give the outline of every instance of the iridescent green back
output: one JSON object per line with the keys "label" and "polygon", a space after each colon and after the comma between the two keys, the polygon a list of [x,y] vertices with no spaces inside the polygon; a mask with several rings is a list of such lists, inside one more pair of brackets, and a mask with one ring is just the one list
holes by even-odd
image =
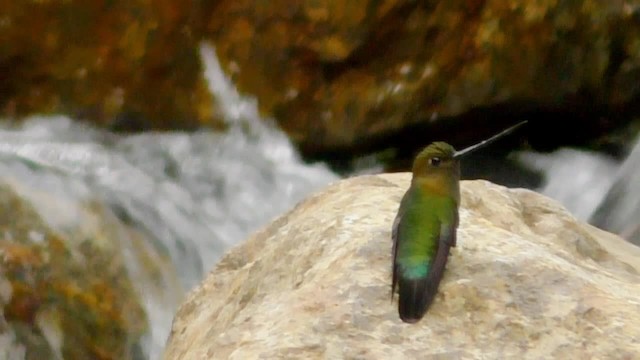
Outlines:
{"label": "iridescent green back", "polygon": [[401,220],[398,225],[396,244],[397,248],[396,261],[400,275],[410,278],[417,278],[426,276],[430,269],[431,264],[437,253],[442,226],[452,227],[457,206],[453,197],[430,194],[419,188],[413,186],[405,195],[402,202],[403,211]]}

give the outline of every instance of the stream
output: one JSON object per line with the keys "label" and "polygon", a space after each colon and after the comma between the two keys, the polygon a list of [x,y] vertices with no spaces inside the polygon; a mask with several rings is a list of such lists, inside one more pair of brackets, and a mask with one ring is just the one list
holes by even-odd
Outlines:
{"label": "stream", "polygon": [[[259,117],[255,100],[240,97],[223,73],[211,48],[203,48],[207,78],[211,85],[211,90],[220,100],[229,129],[224,134],[210,131],[155,133],[122,136],[96,129],[63,116],[33,116],[17,127],[0,129],[0,170],[20,182],[61,194],[66,198],[80,202],[90,198],[96,198],[107,204],[114,214],[144,232],[157,250],[170,255],[171,267],[161,264],[166,291],[159,295],[147,287],[148,279],[134,279],[144,303],[151,324],[145,352],[150,359],[159,359],[169,332],[173,315],[186,290],[196,285],[213,267],[224,251],[290,208],[312,192],[339,178],[323,164],[305,164],[284,133]],[[38,209],[42,217],[54,228],[69,225],[61,223],[58,208],[47,214],[44,206]],[[139,264],[129,263],[127,267],[133,277]]]}
{"label": "stream", "polygon": [[[229,129],[223,133],[202,130],[194,133],[173,132],[120,135],[97,129],[64,116],[32,116],[19,126],[2,125],[0,129],[0,170],[20,182],[61,194],[72,201],[99,199],[119,218],[145,233],[150,246],[169,257],[171,264],[160,264],[165,291],[160,294],[148,288],[148,279],[141,277],[134,280],[151,324],[144,346],[144,357],[159,359],[169,332],[173,315],[185,292],[199,282],[228,248],[236,244],[311,193],[340,178],[323,163],[308,164],[303,161],[285,134],[259,115],[256,100],[240,95],[221,70],[213,48],[203,45],[201,51],[211,92],[216,96]],[[615,182],[625,184],[636,172],[613,158],[567,149],[547,155],[524,153],[517,155],[522,162],[545,173],[548,178],[540,191],[561,201],[580,219],[590,219]],[[79,221],[71,215],[64,217],[43,207],[39,213],[54,227],[64,227],[67,222]],[[135,256],[125,256],[132,277],[139,273]],[[611,200],[608,206],[615,207],[619,202]]]}

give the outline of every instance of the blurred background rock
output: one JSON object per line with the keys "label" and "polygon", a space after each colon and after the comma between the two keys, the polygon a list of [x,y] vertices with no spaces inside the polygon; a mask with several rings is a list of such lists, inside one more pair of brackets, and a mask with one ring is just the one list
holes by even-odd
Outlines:
{"label": "blurred background rock", "polygon": [[23,2],[0,0],[0,204],[0,305],[0,343],[5,354],[34,358],[54,354],[68,358],[157,358],[169,330],[172,314],[184,293],[201,279],[223,252],[315,190],[340,177],[383,171],[407,171],[414,153],[431,141],[444,140],[462,148],[518,121],[528,119],[528,126],[463,163],[463,178],[485,178],[502,184],[534,188],[563,202],[574,215],[640,244],[640,197],[637,186],[640,151],[631,151],[640,127],[640,1],[408,1],[180,1],[57,1]]}

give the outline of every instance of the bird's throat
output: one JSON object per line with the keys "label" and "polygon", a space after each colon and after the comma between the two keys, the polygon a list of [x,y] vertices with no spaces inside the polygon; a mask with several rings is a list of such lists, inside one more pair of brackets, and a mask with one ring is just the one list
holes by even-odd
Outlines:
{"label": "bird's throat", "polygon": [[456,191],[453,187],[455,182],[451,177],[444,174],[432,174],[425,176],[413,177],[412,182],[412,186],[415,186],[419,189],[425,194],[428,194],[442,196],[451,196]]}

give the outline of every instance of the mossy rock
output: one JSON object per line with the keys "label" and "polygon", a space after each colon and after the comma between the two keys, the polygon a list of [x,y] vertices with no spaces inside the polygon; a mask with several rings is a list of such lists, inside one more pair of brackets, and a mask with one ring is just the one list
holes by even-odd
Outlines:
{"label": "mossy rock", "polygon": [[[5,320],[5,334],[12,334],[15,343],[24,346],[28,359],[54,358],[54,354],[65,359],[130,359],[139,357],[141,349],[141,338],[147,329],[147,317],[130,278],[116,239],[107,218],[99,216],[95,204],[87,204],[82,208],[97,221],[88,226],[90,230],[77,228],[64,231],[52,229],[42,218],[31,202],[15,189],[17,185],[5,182],[0,184],[0,282],[5,284],[4,296],[0,296],[0,320]],[[55,197],[50,197],[48,201],[55,201]],[[3,326],[0,322],[0,334]]]}

